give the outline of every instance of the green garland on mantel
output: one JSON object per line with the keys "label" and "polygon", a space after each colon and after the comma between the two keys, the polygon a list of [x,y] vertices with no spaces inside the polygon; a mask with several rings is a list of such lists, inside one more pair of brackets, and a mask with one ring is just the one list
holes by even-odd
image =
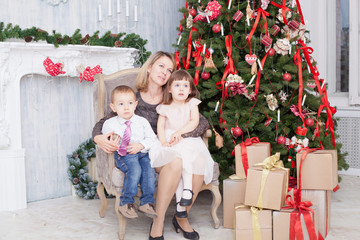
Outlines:
{"label": "green garland on mantel", "polygon": [[127,34],[123,32],[115,34],[108,31],[101,37],[99,35],[99,31],[97,31],[92,35],[87,34],[84,36],[80,33],[80,29],[75,30],[74,34],[71,36],[59,34],[54,29],[51,34],[39,28],[35,27],[24,29],[22,29],[17,25],[14,26],[10,23],[5,26],[4,22],[0,22],[0,41],[4,41],[13,38],[22,39],[26,42],[30,42],[45,41],[50,44],[52,44],[56,47],[59,47],[59,45],[66,45],[70,44],[77,45],[105,46],[109,47],[113,47],[134,48],[139,50],[138,58],[136,60],[136,64],[142,65],[147,59],[150,56],[151,52],[146,50],[145,46],[148,41],[143,39],[140,36],[134,33]]}
{"label": "green garland on mantel", "polygon": [[95,144],[91,138],[80,144],[76,150],[71,154],[66,156],[69,163],[69,167],[67,172],[70,180],[74,186],[76,195],[82,198],[89,199],[95,199],[96,195],[97,182],[92,180],[91,176],[88,173],[88,164],[89,158],[94,158],[96,155]]}

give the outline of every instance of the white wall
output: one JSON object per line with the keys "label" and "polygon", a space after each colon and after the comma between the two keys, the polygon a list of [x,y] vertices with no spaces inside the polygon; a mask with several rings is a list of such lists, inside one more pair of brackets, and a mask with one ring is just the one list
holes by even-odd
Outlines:
{"label": "white wall", "polygon": [[[108,30],[102,27],[99,21],[99,4],[101,4],[103,22],[107,22],[108,2],[112,2],[112,20],[113,24],[104,24],[104,27],[113,25],[112,32],[117,34],[117,2],[119,1],[121,7],[119,16],[120,26],[120,32],[135,33],[148,40],[147,49],[153,52],[160,50],[175,52],[171,44],[176,43],[176,38],[178,33],[176,29],[182,16],[178,9],[185,6],[185,0],[129,0],[129,17],[126,18],[126,0],[10,0],[0,0],[0,20],[6,24],[9,23],[17,24],[22,28],[30,28],[34,26],[50,32],[54,30],[62,34],[72,35],[77,28],[81,29],[81,35],[92,34],[99,29],[101,36]],[[134,6],[138,4],[138,21],[136,27],[134,23]],[[56,6],[47,2],[59,2]]]}

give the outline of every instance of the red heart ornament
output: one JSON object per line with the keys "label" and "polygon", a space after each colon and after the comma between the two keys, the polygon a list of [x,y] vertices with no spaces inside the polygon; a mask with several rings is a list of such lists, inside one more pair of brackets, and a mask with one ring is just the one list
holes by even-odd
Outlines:
{"label": "red heart ornament", "polygon": [[254,54],[250,55],[251,54],[246,54],[245,57],[245,61],[250,65],[251,65],[256,62],[257,58],[258,57]]}

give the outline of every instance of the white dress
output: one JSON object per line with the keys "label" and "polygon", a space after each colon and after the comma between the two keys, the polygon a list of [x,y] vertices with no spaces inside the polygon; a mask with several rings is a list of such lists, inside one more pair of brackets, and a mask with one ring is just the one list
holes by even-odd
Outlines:
{"label": "white dress", "polygon": [[[206,184],[210,183],[212,179],[214,162],[206,146],[201,137],[189,137],[185,138],[175,145],[171,147],[163,147],[158,139],[149,151],[149,155],[151,162],[151,166],[155,168],[163,166],[170,162],[177,157],[181,158],[183,162],[183,167],[185,171],[191,173],[191,174],[204,175],[204,181]],[[171,134],[179,130],[190,121],[190,113],[192,109],[198,105],[201,101],[195,98],[193,98],[180,107],[171,105],[158,105],[156,109],[159,114],[166,117],[165,128],[165,133],[167,141],[169,141]]]}

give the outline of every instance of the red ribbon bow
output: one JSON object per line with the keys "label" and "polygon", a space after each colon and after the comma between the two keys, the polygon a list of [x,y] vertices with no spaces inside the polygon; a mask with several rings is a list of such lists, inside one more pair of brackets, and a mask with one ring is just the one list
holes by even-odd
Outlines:
{"label": "red ribbon bow", "polygon": [[257,12],[257,16],[254,24],[252,29],[247,38],[248,43],[250,51],[250,55],[252,54],[251,47],[251,39],[256,29],[259,22],[261,16],[265,21],[264,25],[263,25],[266,30],[266,35],[270,35],[268,34],[268,30],[266,16],[269,16],[270,14],[261,8],[258,8],[258,9],[254,11]]}
{"label": "red ribbon bow", "polygon": [[259,138],[257,137],[251,137],[253,138],[248,138],[240,144],[241,148],[241,153],[242,161],[245,173],[246,177],[247,176],[248,168],[249,168],[248,161],[247,151],[246,147],[249,146],[250,146],[255,143],[259,143]]}

